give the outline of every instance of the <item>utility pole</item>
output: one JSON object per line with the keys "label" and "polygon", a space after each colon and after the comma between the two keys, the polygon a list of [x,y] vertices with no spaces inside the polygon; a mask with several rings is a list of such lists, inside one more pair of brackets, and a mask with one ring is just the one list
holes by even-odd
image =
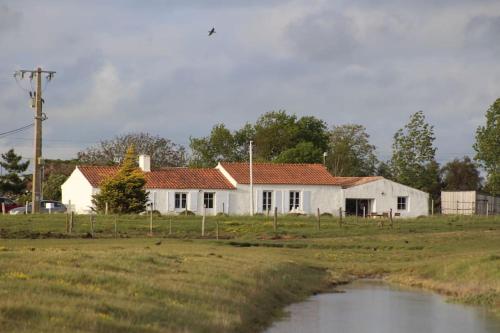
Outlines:
{"label": "utility pole", "polygon": [[32,192],[32,214],[38,213],[40,209],[41,191],[41,175],[42,153],[42,122],[45,118],[42,112],[42,106],[44,102],[42,98],[42,74],[47,74],[47,80],[50,81],[56,72],[54,71],[44,71],[39,67],[35,70],[19,70],[14,73],[15,80],[19,76],[24,80],[25,75],[29,74],[30,81],[35,75],[36,79],[36,89],[34,96],[30,90],[30,97],[34,99],[35,113],[35,121],[34,126],[35,130],[34,137],[34,156],[33,167]]}
{"label": "utility pole", "polygon": [[249,148],[249,168],[250,188],[250,216],[254,216],[254,203],[253,184],[253,141],[250,141]]}

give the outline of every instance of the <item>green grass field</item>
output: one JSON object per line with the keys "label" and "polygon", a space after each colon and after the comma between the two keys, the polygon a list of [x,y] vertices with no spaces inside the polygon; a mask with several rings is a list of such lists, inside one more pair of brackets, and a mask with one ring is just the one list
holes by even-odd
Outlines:
{"label": "green grass field", "polygon": [[[395,220],[392,229],[386,220],[384,227],[377,226],[377,220],[347,219],[341,227],[337,218],[322,218],[320,231],[315,219],[302,217],[280,217],[277,232],[273,231],[272,219],[265,217],[207,217],[205,238],[201,238],[201,217],[154,217],[154,237],[148,237],[149,221],[147,216],[122,216],[117,218],[117,231],[115,239],[114,216],[97,216],[94,228],[94,238],[90,238],[90,220],[88,216],[76,216],[74,233],[66,235],[66,215],[0,216],[0,332],[257,332],[282,314],[283,307],[292,302],[299,301],[314,293],[329,290],[333,285],[364,277],[380,277],[392,282],[431,289],[449,296],[450,300],[487,306],[500,315],[500,217],[439,217],[408,220]],[[216,221],[219,225],[219,240],[216,240]]]}

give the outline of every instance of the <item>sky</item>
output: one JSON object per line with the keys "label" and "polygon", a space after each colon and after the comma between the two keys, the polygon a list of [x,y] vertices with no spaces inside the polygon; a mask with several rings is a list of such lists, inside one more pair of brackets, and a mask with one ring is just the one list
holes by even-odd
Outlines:
{"label": "sky", "polygon": [[[475,154],[472,148],[476,128],[484,123],[486,110],[500,95],[500,0],[425,0],[415,1],[393,0],[296,0],[292,1],[182,0],[62,1],[0,0],[0,133],[29,124],[34,120],[26,89],[30,84],[29,78],[16,83],[12,75],[15,70],[41,68],[57,72],[53,80],[44,86],[44,111],[48,118],[43,124],[43,154],[45,158],[74,158],[78,151],[120,134],[142,131],[168,138],[187,147],[190,137],[207,136],[215,123],[224,123],[231,129],[237,129],[268,111],[283,110],[298,116],[310,115],[323,119],[331,126],[352,123],[365,125],[381,160],[390,159],[393,134],[407,122],[410,115],[422,109],[435,130],[438,162],[444,163],[454,158]],[[0,153],[12,148],[28,158],[33,154],[33,134],[30,130],[0,139]],[[212,37],[206,36],[213,26],[217,32]]]}

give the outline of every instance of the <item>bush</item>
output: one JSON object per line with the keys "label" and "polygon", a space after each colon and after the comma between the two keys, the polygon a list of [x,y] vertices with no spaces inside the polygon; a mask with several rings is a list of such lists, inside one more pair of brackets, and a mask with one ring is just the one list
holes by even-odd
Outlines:
{"label": "bush", "polygon": [[192,216],[196,215],[195,213],[189,210],[185,210],[183,211],[178,213],[179,216],[185,216],[183,215]]}

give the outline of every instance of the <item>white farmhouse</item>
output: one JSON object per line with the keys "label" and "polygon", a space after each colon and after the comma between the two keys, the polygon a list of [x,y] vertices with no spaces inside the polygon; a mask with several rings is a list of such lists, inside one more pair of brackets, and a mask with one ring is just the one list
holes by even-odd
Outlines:
{"label": "white farmhouse", "polygon": [[[212,169],[172,168],[151,170],[149,156],[140,155],[139,166],[145,174],[146,182],[145,188],[149,191],[149,200],[154,209],[164,214],[174,214],[189,210],[196,214],[202,214],[204,209],[207,215],[222,213],[234,215],[244,215],[271,212],[275,209],[281,214],[295,213],[315,214],[318,208],[321,213],[339,214],[339,209],[348,214],[366,215],[387,213],[392,209],[393,213],[406,217],[411,217],[428,214],[428,194],[406,186],[378,177],[334,177],[321,164],[292,164],[252,163],[252,183],[248,163],[221,163]],[[93,195],[99,192],[99,186],[105,178],[116,174],[118,167],[112,166],[77,166],[69,178],[62,186],[62,201],[78,213],[87,213],[91,211]]]}

